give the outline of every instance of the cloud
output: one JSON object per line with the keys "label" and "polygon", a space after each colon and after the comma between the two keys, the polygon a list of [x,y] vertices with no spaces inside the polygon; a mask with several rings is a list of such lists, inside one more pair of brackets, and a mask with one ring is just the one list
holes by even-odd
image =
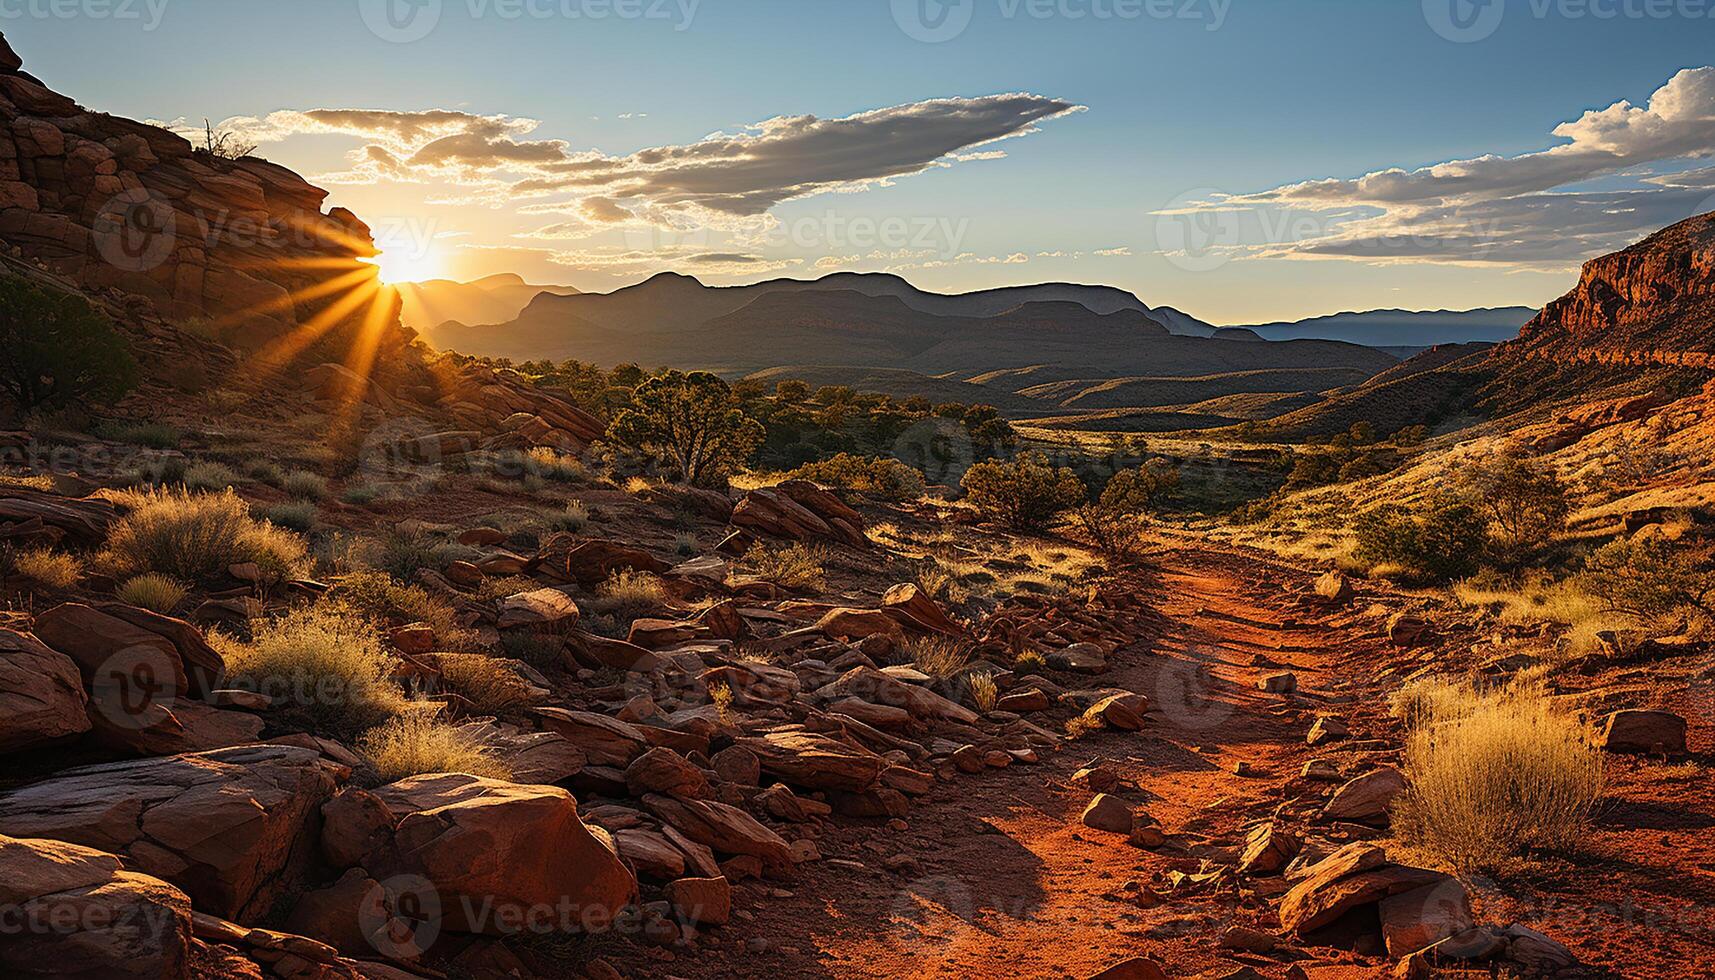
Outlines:
{"label": "cloud", "polygon": [[552,206],[596,224],[642,223],[681,228],[693,224],[732,228],[750,226],[781,202],[827,193],[861,191],[934,169],[1005,155],[991,145],[1036,132],[1038,124],[1083,110],[1083,106],[1024,92],[969,98],[931,99],[827,120],[813,115],[782,116],[685,144],[653,147],[620,156],[573,149],[567,141],[526,139],[540,127],[538,120],[446,110],[314,109],[231,119],[221,125],[249,142],[273,142],[301,133],[350,135],[368,142],[350,154],[351,170],[323,178],[346,183],[390,181],[451,182],[478,188],[463,201],[493,203],[502,198],[572,196]]}
{"label": "cloud", "polygon": [[1714,207],[1715,175],[1708,170],[1664,174],[1658,171],[1715,155],[1715,66],[1682,70],[1653,93],[1645,107],[1621,101],[1556,126],[1551,134],[1564,142],[1536,152],[1512,156],[1487,155],[1410,170],[1388,168],[1350,179],[1310,180],[1254,193],[1212,197],[1157,214],[1165,222],[1179,222],[1175,239],[1192,237],[1197,245],[1242,257],[1353,258],[1383,262],[1412,261],[1564,267],[1625,245],[1662,226]]}

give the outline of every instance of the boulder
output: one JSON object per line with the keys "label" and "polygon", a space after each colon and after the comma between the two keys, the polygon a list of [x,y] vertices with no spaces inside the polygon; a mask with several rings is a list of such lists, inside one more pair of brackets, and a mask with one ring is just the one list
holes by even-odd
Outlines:
{"label": "boulder", "polygon": [[1379,903],[1379,911],[1383,937],[1389,956],[1402,958],[1474,928],[1469,896],[1463,884],[1451,877],[1439,882],[1390,896]]}
{"label": "boulder", "polygon": [[1047,658],[1048,663],[1054,668],[1078,673],[1097,674],[1104,672],[1107,666],[1105,650],[1093,643],[1083,642],[1073,644],[1063,649],[1050,653]]}
{"label": "boulder", "polygon": [[625,768],[651,747],[647,738],[639,729],[622,721],[603,715],[554,707],[540,707],[534,710],[545,729],[559,736],[583,753],[590,764]]}
{"label": "boulder", "polygon": [[1506,957],[1533,974],[1551,974],[1577,965],[1577,958],[1566,946],[1541,933],[1520,924],[1515,924],[1508,927],[1502,935],[1507,944]]}
{"label": "boulder", "polygon": [[968,725],[976,722],[979,717],[976,713],[929,690],[894,678],[875,668],[856,667],[816,692],[818,696],[829,699],[852,697],[869,703],[903,708],[917,719],[931,718]]}
{"label": "boulder", "polygon": [[761,488],[748,492],[732,511],[731,524],[737,528],[751,530],[773,537],[797,540],[830,539],[836,537],[833,528],[817,514],[775,489]]}
{"label": "boulder", "polygon": [[123,869],[119,857],[87,847],[51,839],[20,839],[0,835],[0,908],[5,909],[6,927],[0,938],[0,975],[13,978],[50,977],[71,980],[179,980],[190,975],[190,959],[194,941],[190,900],[182,891],[156,878]]}
{"label": "boulder", "polygon": [[731,914],[731,888],[726,877],[708,878],[683,878],[669,883],[664,890],[664,896],[670,904],[675,917],[681,921],[698,925],[719,926],[727,924]]}
{"label": "boulder", "polygon": [[634,797],[652,793],[659,793],[682,798],[706,798],[711,790],[703,771],[692,765],[678,753],[668,748],[653,748],[639,756],[626,768],[624,775],[627,788]]}
{"label": "boulder", "polygon": [[1349,729],[1345,722],[1336,716],[1322,715],[1314,721],[1306,736],[1306,745],[1317,746],[1349,737]]}
{"label": "boulder", "polygon": [[966,636],[967,631],[950,617],[934,599],[912,582],[891,587],[882,597],[881,608],[907,628],[920,632],[934,632],[956,637]]}
{"label": "boulder", "polygon": [[579,607],[571,597],[559,589],[547,588],[510,596],[499,601],[496,624],[499,629],[529,629],[541,631],[559,631],[569,629],[577,624],[580,614]]}
{"label": "boulder", "polygon": [[1420,615],[1409,611],[1402,611],[1391,616],[1385,623],[1385,635],[1389,643],[1397,647],[1410,647],[1426,642],[1432,635],[1431,627],[1428,621]]}
{"label": "boulder", "polygon": [[362,868],[378,881],[409,875],[426,881],[440,898],[444,928],[462,932],[508,935],[532,926],[544,909],[555,910],[554,932],[599,932],[608,930],[615,915],[637,896],[637,883],[604,833],[598,836],[580,820],[572,794],[555,786],[528,786],[463,774],[438,774],[412,777],[374,790],[373,794],[397,820],[388,841],[363,856]]}
{"label": "boulder", "polygon": [[1299,853],[1303,844],[1298,837],[1276,823],[1271,821],[1259,825],[1250,833],[1240,857],[1239,868],[1241,872],[1254,875],[1265,875],[1277,873],[1286,867]]}
{"label": "boulder", "polygon": [[1085,711],[1084,717],[1093,720],[1098,719],[1110,727],[1121,731],[1137,731],[1143,729],[1148,703],[1147,697],[1137,694],[1119,694],[1102,698]]}
{"label": "boulder", "polygon": [[1406,780],[1399,771],[1390,767],[1382,767],[1350,780],[1337,790],[1321,812],[1321,819],[1331,821],[1342,820],[1366,823],[1387,824],[1391,805],[1396,797],[1406,789]]}
{"label": "boulder", "polygon": [[1305,876],[1282,899],[1279,915],[1283,927],[1301,937],[1333,923],[1352,910],[1369,905],[1374,905],[1389,897],[1452,880],[1445,874],[1389,863],[1383,850],[1370,844],[1355,843],[1347,845],[1306,871]]}
{"label": "boulder", "polygon": [[256,745],[222,750],[74,769],[0,796],[0,833],[26,837],[51,837],[111,851],[125,858],[131,867],[167,880],[185,890],[201,909],[238,921],[254,920],[265,914],[311,848],[309,839],[322,803],[332,795],[338,772],[313,751],[286,746]]}
{"label": "boulder", "polygon": [[1296,675],[1290,672],[1281,672],[1262,676],[1257,683],[1257,689],[1265,693],[1283,694],[1296,692],[1298,688],[1298,681]]}
{"label": "boulder", "polygon": [[712,767],[721,780],[740,786],[759,786],[761,771],[760,760],[756,754],[748,749],[737,745],[732,745],[718,751],[712,758]]}
{"label": "boulder", "polygon": [[743,811],[715,801],[679,800],[656,794],[648,794],[643,799],[644,805],[661,820],[690,840],[724,854],[750,855],[761,859],[766,867],[778,870],[790,869],[792,862],[790,847],[784,839]]}
{"label": "boulder", "polygon": [[646,551],[620,542],[598,539],[580,539],[568,534],[560,533],[551,536],[542,545],[528,566],[530,573],[564,583],[574,583],[587,590],[592,590],[608,580],[616,571],[627,570],[657,574],[665,573],[670,567]]}
{"label": "boulder", "polygon": [[92,727],[86,712],[88,703],[77,662],[48,647],[29,634],[0,629],[0,754],[31,748],[84,733]]}
{"label": "boulder", "polygon": [[1608,715],[1603,721],[1598,738],[1600,748],[1613,753],[1650,753],[1683,754],[1687,748],[1687,723],[1684,718],[1670,712],[1655,710],[1621,710]]}
{"label": "boulder", "polygon": [[1350,602],[1355,594],[1350,581],[1345,575],[1337,571],[1330,571],[1317,579],[1314,585],[1314,591],[1321,599],[1331,604],[1341,605]]}
{"label": "boulder", "polygon": [[737,739],[735,746],[749,750],[759,760],[762,771],[786,783],[810,789],[862,792],[874,787],[887,762],[874,753],[824,736],[805,732],[788,731],[770,733],[759,738]]}
{"label": "boulder", "polygon": [[904,640],[903,630],[898,620],[886,611],[846,608],[837,608],[828,612],[811,628],[831,638],[850,643],[862,640],[873,635],[885,635],[900,643]]}
{"label": "boulder", "polygon": [[1136,817],[1132,805],[1118,797],[1103,793],[1096,796],[1087,806],[1080,817],[1082,825],[1095,829],[1117,834],[1130,835],[1134,827]]}
{"label": "boulder", "polygon": [[685,855],[662,834],[639,828],[627,828],[615,831],[614,836],[620,854],[640,875],[659,880],[673,880],[682,876],[686,868]]}

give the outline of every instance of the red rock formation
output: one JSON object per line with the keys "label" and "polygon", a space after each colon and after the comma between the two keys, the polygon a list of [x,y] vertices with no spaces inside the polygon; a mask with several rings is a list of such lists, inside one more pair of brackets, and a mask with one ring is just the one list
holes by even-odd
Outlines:
{"label": "red rock formation", "polygon": [[20,69],[21,60],[0,35],[0,242],[11,255],[67,280],[93,295],[122,294],[120,307],[147,310],[169,321],[212,320],[240,346],[255,347],[307,324],[338,339],[342,330],[356,330],[375,301],[384,305],[382,358],[409,339],[397,321],[397,297],[379,285],[376,266],[360,261],[377,253],[366,225],[345,209],[321,210],[326,193],[285,168],[253,157],[230,161],[195,148],[190,141],[164,129],[83,108]]}
{"label": "red rock formation", "polygon": [[1496,393],[1502,406],[1555,394],[1568,394],[1661,371],[1685,376],[1688,381],[1704,381],[1715,368],[1715,214],[1706,214],[1671,226],[1626,249],[1586,263],[1577,287],[1549,305],[1521,331],[1521,338],[1497,348],[1490,359],[1499,372]]}

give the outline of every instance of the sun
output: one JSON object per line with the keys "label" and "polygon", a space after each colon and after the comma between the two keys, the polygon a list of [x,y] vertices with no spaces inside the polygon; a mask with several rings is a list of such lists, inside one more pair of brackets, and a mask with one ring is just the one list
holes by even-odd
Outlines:
{"label": "sun", "polygon": [[384,251],[368,261],[380,268],[380,281],[388,285],[424,281],[441,277],[442,267],[441,258],[432,251],[422,251],[402,248]]}

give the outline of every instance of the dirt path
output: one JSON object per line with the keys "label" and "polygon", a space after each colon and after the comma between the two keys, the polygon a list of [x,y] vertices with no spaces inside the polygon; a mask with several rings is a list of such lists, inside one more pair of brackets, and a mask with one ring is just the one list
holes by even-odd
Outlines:
{"label": "dirt path", "polygon": [[[795,977],[1084,977],[1131,956],[1150,953],[1174,965],[1175,972],[1235,964],[1216,950],[1215,939],[1228,925],[1265,925],[1269,902],[1236,894],[1180,897],[1149,908],[1136,897],[1171,871],[1197,872],[1203,855],[1228,855],[1242,842],[1244,825],[1275,810],[1283,783],[1311,754],[1303,739],[1315,701],[1334,699],[1324,679],[1343,674],[1362,649],[1349,635],[1322,623],[1294,621],[1281,590],[1258,577],[1269,574],[1254,559],[1212,549],[1176,548],[1161,555],[1158,577],[1136,580],[1137,589],[1162,615],[1153,635],[1132,637],[1090,686],[1122,688],[1149,696],[1153,709],[1144,732],[1087,736],[1037,764],[958,780],[915,802],[905,831],[841,828],[823,836],[824,854],[863,862],[862,869],[836,860],[812,865],[787,898],[753,882],[741,887],[756,897],[740,904],[755,917],[723,932],[720,945],[661,969],[675,976],[732,976],[737,964]],[[1078,818],[1091,793],[1066,784],[1073,772],[1100,758],[1139,788],[1134,795],[1175,839],[1160,851],[1141,850],[1120,837],[1083,828]],[[1281,669],[1295,671],[1304,693],[1290,699],[1256,690],[1257,677]],[[903,854],[914,862],[900,874],[882,869],[882,858]],[[761,961],[745,943],[758,936],[769,945]]]}

